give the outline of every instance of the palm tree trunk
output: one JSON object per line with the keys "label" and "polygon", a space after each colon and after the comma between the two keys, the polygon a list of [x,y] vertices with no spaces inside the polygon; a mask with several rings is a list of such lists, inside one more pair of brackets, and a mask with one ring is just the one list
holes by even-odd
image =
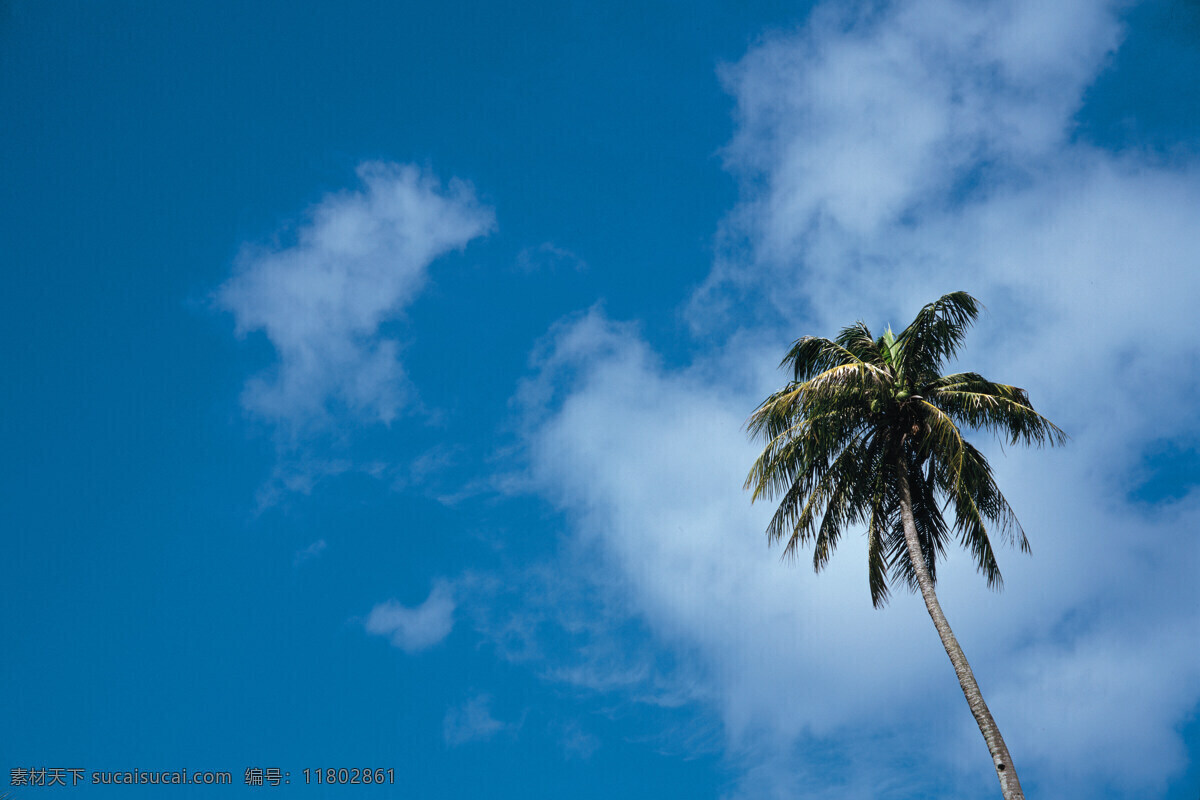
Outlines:
{"label": "palm tree trunk", "polygon": [[903,456],[898,462],[897,482],[900,493],[900,507],[908,553],[926,606],[957,675],[962,690],[990,752],[1005,800],[1024,800],[1024,795],[1006,745],[981,693],[970,666],[943,613],[935,593],[932,579],[922,554],[912,510],[911,493],[904,461]]}

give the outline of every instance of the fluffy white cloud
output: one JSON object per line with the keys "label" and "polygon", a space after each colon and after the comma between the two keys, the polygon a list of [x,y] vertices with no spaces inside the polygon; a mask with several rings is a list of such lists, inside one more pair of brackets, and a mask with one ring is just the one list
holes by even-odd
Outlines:
{"label": "fluffy white cloud", "polygon": [[390,422],[412,397],[399,356],[400,344],[383,333],[382,325],[396,318],[422,289],[430,262],[494,228],[494,212],[480,204],[469,185],[454,179],[444,186],[432,175],[414,166],[367,162],[357,168],[362,189],[329,194],[311,209],[288,246],[244,248],[237,261],[235,273],[217,292],[218,305],[234,313],[239,334],[263,330],[279,357],[273,368],[248,382],[243,397],[244,407],[294,434],[329,421],[331,413],[347,413],[360,420]]}
{"label": "fluffy white cloud", "polygon": [[448,636],[454,625],[455,603],[451,586],[444,581],[436,581],[428,598],[419,606],[408,608],[394,599],[381,603],[372,608],[365,623],[365,629],[369,633],[388,637],[394,646],[411,653],[427,649],[440,642]]}
{"label": "fluffy white cloud", "polygon": [[[726,84],[737,100],[737,133],[726,151],[727,164],[747,185],[746,199],[728,221],[725,232],[732,241],[748,241],[754,253],[746,259],[739,250],[721,260],[696,299],[701,308],[722,297],[721,287],[771,288],[770,297],[790,317],[800,305],[816,310],[815,300],[852,298],[853,313],[862,313],[862,284],[897,262],[921,269],[915,253],[884,251],[883,263],[869,245],[904,231],[917,233],[921,223],[941,215],[965,195],[1031,179],[1059,163],[1083,91],[1119,41],[1120,30],[1109,3],[1081,0],[1050,4],[1019,2],[964,3],[959,0],[921,0],[907,3],[827,4],[815,10],[808,26],[797,34],[772,37],[723,72]],[[799,260],[806,280],[793,281]],[[892,288],[875,279],[880,296]]]}
{"label": "fluffy white cloud", "polygon": [[[861,317],[873,328],[905,324],[920,305],[950,290],[968,289],[989,306],[964,353],[963,366],[1029,388],[1036,405],[1075,437],[1064,451],[987,451],[1033,543],[1033,557],[1001,551],[1007,591],[990,594],[965,557],[952,556],[939,581],[940,595],[1026,781],[1048,796],[1083,799],[1109,788],[1139,798],[1162,790],[1187,762],[1177,729],[1200,702],[1200,669],[1194,657],[1200,595],[1191,576],[1200,560],[1200,497],[1150,509],[1126,499],[1147,446],[1164,439],[1194,441],[1200,429],[1192,416],[1200,344],[1192,333],[1191,299],[1200,296],[1200,276],[1191,268],[1200,221],[1200,177],[1196,166],[1107,153],[1072,140],[1069,127],[1085,90],[1120,39],[1120,24],[1109,4],[919,0],[849,13],[844,5],[818,10],[804,31],[768,39],[725,73],[740,110],[728,164],[745,179],[744,198],[724,224],[725,251],[691,305],[692,322],[702,330],[738,329],[720,351],[700,354],[687,369],[664,369],[632,325],[612,323],[595,310],[553,330],[520,397],[530,415],[527,442],[532,484],[564,510],[579,541],[601,554],[588,574],[652,631],[660,646],[697,665],[687,677],[723,722],[729,757],[743,765],[745,796],[992,796],[995,775],[920,600],[900,592],[885,612],[869,607],[863,541],[849,533],[824,574],[783,566],[765,544],[766,507],[752,507],[740,487],[755,453],[740,427],[757,402],[784,380],[773,370],[789,339],[804,333],[829,334]],[[914,760],[930,778],[922,788],[909,781]],[[755,317],[785,322],[755,329]]]}

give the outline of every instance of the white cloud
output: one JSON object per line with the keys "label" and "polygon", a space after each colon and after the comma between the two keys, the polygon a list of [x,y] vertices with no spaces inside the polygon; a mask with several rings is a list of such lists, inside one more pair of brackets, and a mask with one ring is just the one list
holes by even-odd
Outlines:
{"label": "white cloud", "polygon": [[[690,308],[699,330],[741,329],[723,346],[682,369],[663,368],[632,325],[609,322],[598,310],[559,325],[537,355],[536,374],[523,388],[531,485],[563,509],[578,541],[600,554],[585,574],[652,630],[660,647],[693,663],[687,678],[724,724],[728,758],[742,766],[744,796],[979,797],[994,795],[996,778],[922,604],[902,591],[882,613],[870,609],[861,537],[849,531],[825,573],[781,565],[762,535],[770,508],[752,507],[740,487],[755,451],[740,429],[752,407],[784,379],[774,368],[789,339],[804,333],[829,334],[861,317],[873,328],[905,324],[920,305],[950,290],[967,289],[989,305],[965,351],[962,366],[1029,387],[1036,405],[1075,437],[1064,451],[987,451],[1033,543],[1033,557],[1001,551],[1007,590],[991,594],[963,556],[952,555],[939,580],[940,595],[1026,781],[1053,797],[1085,798],[1107,789],[1151,797],[1187,764],[1178,729],[1200,703],[1200,667],[1196,664],[1200,502],[1195,493],[1152,513],[1125,500],[1145,447],[1164,439],[1194,440],[1200,429],[1193,416],[1200,352],[1190,310],[1200,287],[1193,265],[1200,220],[1200,175],[1195,164],[1165,164],[1137,154],[1114,155],[1072,140],[1071,125],[1084,91],[1121,38],[1111,5],[1090,2],[1052,4],[917,0],[856,15],[825,9],[799,34],[770,38],[725,73],[740,110],[729,165],[745,178],[744,197],[724,227],[726,249]],[[921,763],[926,785],[893,782]]]}
{"label": "white cloud", "polygon": [[399,316],[426,283],[429,263],[494,229],[494,212],[480,204],[470,186],[456,179],[444,186],[432,175],[414,166],[369,162],[357,168],[362,189],[329,194],[310,210],[288,246],[243,248],[233,275],[217,292],[217,303],[235,315],[238,334],[262,330],[276,351],[278,360],[270,370],[248,382],[243,395],[244,407],[293,435],[326,424],[333,414],[350,414],[353,418],[390,423],[413,399],[399,356],[400,343],[384,333],[383,325]]}
{"label": "white cloud", "polygon": [[[958,0],[922,0],[908,3],[871,5],[871,13],[851,4],[827,4],[815,11],[808,27],[798,34],[771,38],[723,73],[726,84],[737,100],[738,131],[726,151],[727,165],[746,182],[747,198],[725,226],[731,241],[749,240],[754,256],[746,260],[737,252],[720,261],[696,299],[700,317],[725,288],[770,283],[772,300],[789,316],[800,306],[852,293],[861,314],[859,279],[899,260],[912,263],[917,254],[890,252],[884,262],[865,246],[940,214],[974,184],[982,192],[1001,182],[1023,180],[1059,162],[1083,92],[1121,37],[1109,4],[1083,0],[1051,4],[1020,2],[963,3]],[[800,260],[806,281],[788,283]]]}
{"label": "white cloud", "polygon": [[409,653],[425,650],[439,643],[449,635],[454,625],[455,603],[450,585],[444,581],[436,581],[428,598],[420,605],[412,608],[404,606],[395,600],[389,600],[372,608],[364,625],[368,633],[389,637],[393,645]]}
{"label": "white cloud", "polygon": [[490,708],[491,698],[486,695],[478,695],[466,701],[463,705],[449,709],[443,720],[443,737],[446,744],[453,747],[476,741],[487,741],[499,733],[514,726],[496,719],[492,716]]}
{"label": "white cloud", "polygon": [[[732,391],[714,381],[717,364],[677,373],[663,372],[638,339],[593,312],[562,334],[569,350],[553,352],[542,365],[550,371],[565,363],[582,372],[556,414],[539,428],[529,443],[533,479],[577,524],[580,536],[597,542],[604,560],[594,576],[622,592],[662,640],[682,646],[698,646],[707,662],[708,679],[723,684],[720,696],[731,738],[738,739],[764,718],[790,736],[812,726],[825,733],[856,707],[864,714],[892,691],[887,686],[857,687],[860,670],[870,668],[875,647],[892,647],[891,664],[897,679],[920,685],[928,649],[905,644],[912,637],[923,638],[928,624],[914,609],[887,616],[871,612],[864,576],[848,552],[818,581],[784,567],[764,545],[765,509],[751,509],[740,487],[754,452],[741,430],[754,394]],[[819,715],[794,713],[813,691],[812,677],[800,684],[789,678],[799,663],[857,696]],[[821,608],[811,619],[796,619],[796,608]],[[863,637],[847,638],[847,629],[867,629]],[[590,357],[584,339],[591,339],[598,356]],[[829,660],[828,654],[839,651],[846,661]]]}

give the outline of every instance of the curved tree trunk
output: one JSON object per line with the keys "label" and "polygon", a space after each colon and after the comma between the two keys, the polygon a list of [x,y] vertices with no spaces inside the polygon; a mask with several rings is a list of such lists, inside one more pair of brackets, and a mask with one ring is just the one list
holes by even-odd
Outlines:
{"label": "curved tree trunk", "polygon": [[1006,745],[981,693],[970,666],[943,613],[935,593],[932,578],[922,555],[912,510],[911,493],[903,457],[898,462],[898,484],[901,500],[901,514],[907,548],[928,611],[957,675],[960,685],[990,752],[1005,800],[1024,800],[1024,795]]}

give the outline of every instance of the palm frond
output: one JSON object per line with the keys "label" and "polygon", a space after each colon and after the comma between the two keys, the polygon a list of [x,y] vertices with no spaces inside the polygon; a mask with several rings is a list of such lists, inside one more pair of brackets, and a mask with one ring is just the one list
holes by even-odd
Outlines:
{"label": "palm frond", "polygon": [[889,560],[884,542],[885,530],[890,529],[890,522],[884,512],[883,499],[881,493],[872,498],[867,534],[868,580],[873,607],[879,608],[886,604],[889,598],[888,575],[888,566]]}
{"label": "palm frond", "polygon": [[878,369],[880,365],[869,363],[847,347],[837,342],[821,337],[806,336],[796,341],[791,349],[781,362],[780,368],[790,366],[796,382],[802,383],[832,368],[848,364],[857,364]]}
{"label": "palm frond", "polygon": [[[836,497],[840,483],[855,477],[854,465],[859,461],[860,437],[855,437],[829,461],[812,463],[809,468],[797,474],[792,485],[786,493],[768,527],[768,542],[777,542],[789,531],[783,557],[787,559],[794,558],[799,546],[807,543],[815,534],[814,527],[818,514],[827,519],[832,500],[842,501]],[[833,507],[840,517],[838,506]]]}
{"label": "palm frond", "polygon": [[[1030,552],[1030,545],[1015,513],[995,482],[991,468],[985,456],[971,444],[967,443],[961,472],[957,477],[960,491],[969,496],[979,516],[993,523],[993,529],[1007,544],[1016,546],[1025,553]],[[949,498],[954,501],[954,494]]]}
{"label": "palm frond", "polygon": [[911,323],[896,337],[903,351],[899,368],[906,381],[914,385],[925,376],[937,376],[944,362],[953,356],[964,340],[967,330],[977,317],[980,307],[977,301],[967,293],[959,291],[947,294],[922,308]]}
{"label": "palm frond", "polygon": [[1011,444],[1042,445],[1060,445],[1066,442],[1067,436],[1062,430],[1034,410],[1025,391],[1017,387],[987,381],[976,375],[973,380],[963,380],[946,387],[934,387],[930,398],[958,422],[972,428],[983,429],[1008,438]]}
{"label": "palm frond", "polygon": [[956,472],[961,469],[966,443],[957,427],[950,416],[927,400],[921,399],[921,404],[926,411],[925,422],[929,427],[929,438],[925,441],[937,459],[945,463]]}
{"label": "palm frond", "polygon": [[868,435],[857,440],[853,447],[849,447],[832,469],[840,473],[837,484],[829,499],[821,525],[817,531],[813,557],[814,570],[819,572],[827,563],[843,529],[849,525],[858,524],[868,518],[873,498],[877,490],[878,472],[874,469],[881,461],[880,457],[886,445],[882,437]]}
{"label": "palm frond", "polygon": [[835,340],[835,343],[843,347],[850,353],[862,361],[879,366],[883,366],[885,362],[876,341],[864,322],[860,321],[843,329]]}
{"label": "palm frond", "polygon": [[799,388],[802,397],[811,402],[834,394],[857,390],[862,391],[885,384],[889,377],[884,370],[877,366],[861,361],[855,361],[831,367],[804,382]]}
{"label": "palm frond", "polygon": [[779,431],[769,442],[753,465],[744,485],[747,490],[753,487],[752,502],[764,495],[770,498],[788,490],[801,474],[815,474],[826,467],[830,459],[845,446],[866,423],[861,414],[855,415],[855,408],[835,409],[826,412],[784,420],[793,424]]}

